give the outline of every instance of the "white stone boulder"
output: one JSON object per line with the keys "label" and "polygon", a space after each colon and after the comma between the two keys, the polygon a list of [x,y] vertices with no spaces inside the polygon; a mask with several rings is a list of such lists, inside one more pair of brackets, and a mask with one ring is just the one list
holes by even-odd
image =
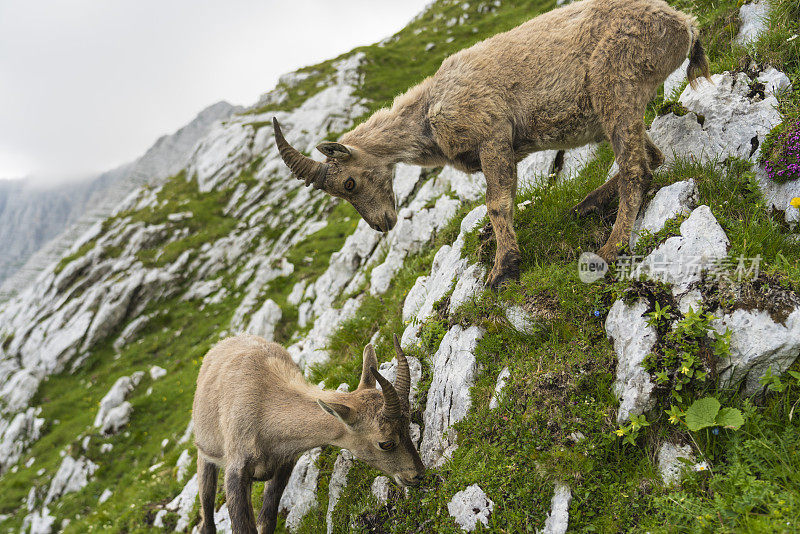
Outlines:
{"label": "white stone boulder", "polygon": [[666,485],[673,485],[680,482],[682,470],[688,465],[678,459],[681,458],[694,463],[695,458],[690,445],[677,445],[666,441],[660,448],[658,453],[657,460],[658,469],[662,479]]}
{"label": "white stone boulder", "polygon": [[652,350],[657,340],[657,334],[654,328],[648,325],[645,315],[649,306],[642,299],[631,305],[619,300],[612,305],[605,323],[607,335],[612,339],[617,359],[616,377],[613,390],[620,401],[617,417],[618,423],[623,424],[633,415],[640,415],[653,407],[652,391],[654,387],[649,374],[642,366],[643,360]]}
{"label": "white stone boulder", "polygon": [[353,464],[353,454],[346,450],[341,450],[335,461],[329,484],[329,495],[328,506],[326,516],[327,534],[333,534],[333,513],[336,505],[347,482],[347,476]]}
{"label": "white stone boulder", "polygon": [[375,478],[371,486],[371,493],[381,505],[387,504],[389,497],[389,491],[391,483],[388,477],[381,475]]}
{"label": "white stone boulder", "polygon": [[186,484],[179,494],[170,502],[165,506],[166,510],[174,512],[178,515],[178,520],[175,528],[175,532],[184,532],[189,525],[190,515],[198,496],[199,486],[197,473],[195,473]]}
{"label": "white stone boulder", "polygon": [[766,311],[737,309],[731,313],[723,314],[712,322],[712,327],[722,335],[728,328],[731,332],[730,356],[718,366],[722,385],[734,385],[742,383],[744,395],[752,395],[762,390],[759,380],[769,368],[774,375],[779,375],[786,371],[800,354],[800,307],[795,307],[782,324],[774,321]]}
{"label": "white stone boulder", "polygon": [[[763,98],[757,94],[751,96],[751,81],[745,73],[725,73],[712,75],[712,84],[705,80],[699,81],[696,89],[687,86],[679,98],[680,103],[691,112],[679,117],[671,113],[656,118],[650,129],[650,137],[663,152],[668,163],[677,157],[704,162],[724,161],[728,157],[751,159],[755,156],[766,135],[782,120],[776,108],[778,104],[775,94],[766,89]],[[698,120],[698,115],[702,115],[704,119],[702,126]]]}
{"label": "white stone boulder", "polygon": [[132,407],[130,403],[124,400],[128,395],[138,385],[145,372],[139,371],[129,376],[120,377],[100,402],[100,406],[94,422],[94,426],[100,429],[103,434],[111,434],[115,433],[128,422]]}
{"label": "white stone boulder", "polygon": [[247,333],[263,337],[268,341],[273,341],[275,328],[282,318],[282,309],[271,299],[267,299],[261,307],[256,312],[252,314],[251,319],[247,328]]}
{"label": "white stone boulder", "polygon": [[545,522],[545,527],[537,534],[566,534],[569,523],[569,506],[571,502],[572,496],[570,488],[565,484],[561,482],[556,482],[553,497],[551,503],[551,510]]}
{"label": "white stone boulder", "polygon": [[762,34],[768,29],[770,5],[768,0],[757,0],[757,1],[743,4],[740,8],[739,13],[741,24],[739,31],[735,39],[736,43],[743,45],[749,45],[757,41]]}
{"label": "white stone boulder", "polygon": [[41,412],[41,408],[31,408],[15,415],[10,421],[0,418],[0,476],[19,460],[27,446],[39,439],[45,420],[36,416]]}
{"label": "white stone boulder", "polygon": [[702,205],[692,211],[691,215],[680,225],[680,236],[670,237],[648,255],[635,270],[636,275],[643,274],[653,279],[673,285],[673,294],[678,295],[686,292],[691,284],[701,281],[702,271],[713,267],[715,261],[726,258],[729,240],[708,206]]}
{"label": "white stone boulder", "polygon": [[639,214],[633,226],[630,239],[630,248],[635,247],[642,232],[647,231],[653,234],[661,230],[668,220],[683,215],[689,215],[697,203],[698,193],[694,179],[674,183],[659,190],[643,212]]}
{"label": "white stone boulder", "polygon": [[188,471],[191,466],[192,460],[192,456],[190,455],[188,450],[183,450],[179,456],[178,460],[176,462],[177,471],[176,476],[178,482],[182,482],[188,473]]}
{"label": "white stone boulder", "polygon": [[151,380],[155,381],[161,378],[167,374],[166,370],[160,366],[154,365],[149,369],[149,373]]}
{"label": "white stone boulder", "polygon": [[285,521],[287,526],[293,533],[297,530],[303,518],[317,503],[316,491],[319,469],[316,465],[321,452],[321,448],[315,448],[301,455],[294,468],[280,501],[279,511],[289,511]]}
{"label": "white stone boulder", "polygon": [[483,334],[483,330],[475,325],[465,329],[459,325],[454,325],[443,338],[437,351],[431,360],[432,378],[423,419],[424,429],[420,451],[421,459],[426,466],[439,466],[452,454],[456,446],[456,436],[452,425],[464,418],[471,407],[470,389],[474,383],[477,367],[475,352],[476,347]]}
{"label": "white stone boulder", "polygon": [[486,271],[480,264],[472,264],[464,270],[464,272],[459,276],[450,298],[449,307],[449,315],[451,316],[458,311],[461,306],[483,291],[485,286]]}
{"label": "white stone boulder", "polygon": [[504,367],[499,374],[497,379],[495,388],[489,403],[489,408],[493,410],[499,407],[499,400],[510,376],[510,371],[508,367]]}
{"label": "white stone boulder", "polygon": [[77,460],[66,454],[56,474],[51,481],[49,489],[44,501],[44,505],[48,505],[56,499],[65,494],[79,491],[87,485],[90,478],[99,467],[98,465],[87,459],[82,457]]}
{"label": "white stone boulder", "polygon": [[482,523],[485,527],[489,527],[489,518],[494,508],[494,503],[477,484],[474,484],[455,494],[448,504],[448,512],[462,530],[469,532],[474,531],[477,527],[478,523]]}

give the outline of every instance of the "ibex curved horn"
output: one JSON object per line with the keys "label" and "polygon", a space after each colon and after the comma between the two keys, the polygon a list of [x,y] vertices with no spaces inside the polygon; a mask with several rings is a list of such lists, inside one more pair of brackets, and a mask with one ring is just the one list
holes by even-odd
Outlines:
{"label": "ibex curved horn", "polygon": [[402,415],[402,407],[397,392],[392,384],[387,380],[373,367],[369,368],[377,381],[381,386],[384,399],[384,415],[390,419],[399,419]]}
{"label": "ibex curved horn", "polygon": [[294,148],[287,142],[282,133],[277,118],[273,117],[273,124],[276,144],[279,150],[280,156],[295,176],[299,179],[304,180],[306,186],[314,184],[315,189],[323,189],[329,166],[326,164],[318,162],[304,155]]}
{"label": "ibex curved horn", "polygon": [[399,339],[395,333],[393,336],[394,346],[397,356],[398,363],[395,384],[395,388],[401,400],[408,406],[410,401],[410,370],[408,361],[400,345]]}

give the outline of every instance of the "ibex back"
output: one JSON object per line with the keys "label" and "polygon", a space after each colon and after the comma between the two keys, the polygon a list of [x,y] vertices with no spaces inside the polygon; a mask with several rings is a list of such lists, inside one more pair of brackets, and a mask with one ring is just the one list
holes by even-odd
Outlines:
{"label": "ibex back", "polygon": [[375,230],[387,232],[398,220],[392,186],[394,164],[402,162],[424,166],[451,165],[466,172],[484,171],[487,183],[486,204],[497,241],[496,254],[488,282],[492,288],[519,276],[520,254],[513,225],[513,209],[517,183],[516,164],[531,152],[547,149],[567,149],[609,139],[619,166],[619,173],[573,208],[581,216],[620,197],[619,209],[611,235],[598,253],[607,260],[615,259],[619,245],[627,241],[654,168],[663,163],[663,156],[648,137],[643,120],[646,106],[666,77],[679,67],[691,50],[688,78],[693,84],[699,73],[708,76],[708,62],[698,38],[698,28],[693,18],[676,10],[661,0],[583,0],[541,15],[505,33],[499,34],[446,58],[436,73],[394,100],[393,108],[379,110],[358,127],[342,136],[339,142],[325,142],[316,147],[328,157],[324,164],[305,157],[288,144],[274,120],[276,141],[282,158],[296,176],[319,189],[348,200]]}
{"label": "ibex back", "polygon": [[[203,521],[200,531],[205,534],[215,532],[214,507],[218,469],[224,469],[226,498],[234,533],[272,533],[275,528],[279,502],[299,454],[315,447],[329,445],[348,449],[359,459],[388,474],[400,485],[417,485],[425,470],[409,435],[409,405],[410,374],[407,361],[395,337],[398,365],[394,386],[376,371],[377,361],[372,345],[367,345],[364,351],[361,379],[358,388],[351,393],[325,390],[307,383],[286,350],[279,345],[251,335],[241,335],[223,340],[210,350],[204,359],[199,373],[193,407],[199,488]],[[251,485],[253,480],[270,481],[264,492],[262,508],[256,521],[251,502]],[[380,383],[382,391],[376,390],[376,380]]]}

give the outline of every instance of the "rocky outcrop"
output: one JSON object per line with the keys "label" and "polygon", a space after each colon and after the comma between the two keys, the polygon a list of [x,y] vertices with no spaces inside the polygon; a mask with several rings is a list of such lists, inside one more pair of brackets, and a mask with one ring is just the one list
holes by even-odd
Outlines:
{"label": "rocky outcrop", "polygon": [[556,482],[553,497],[551,503],[551,510],[546,519],[544,528],[537,534],[566,534],[569,523],[569,508],[572,498],[572,494],[570,488],[565,484],[561,482]]}
{"label": "rocky outcrop", "polygon": [[617,365],[614,391],[620,401],[617,417],[618,423],[623,424],[632,415],[640,415],[654,406],[651,396],[654,385],[647,370],[642,367],[643,360],[652,350],[657,340],[656,330],[646,322],[645,314],[648,309],[648,304],[642,300],[630,305],[618,299],[612,306],[608,314],[605,325],[607,335],[612,339],[617,357]]}
{"label": "rocky outcrop", "polygon": [[139,371],[129,376],[125,376],[118,379],[106,395],[101,399],[99,409],[94,421],[94,426],[100,429],[101,433],[107,435],[116,433],[124,426],[128,423],[132,409],[132,405],[124,399],[129,395],[138,384],[145,372]]}
{"label": "rocky outcrop", "polygon": [[420,450],[420,456],[425,466],[439,466],[451,456],[456,447],[456,436],[452,426],[466,416],[472,404],[470,393],[477,371],[477,363],[475,357],[475,349],[483,334],[482,328],[474,326],[465,329],[456,324],[445,335],[431,361],[432,381],[427,397],[427,403],[423,418],[424,428]]}
{"label": "rocky outcrop", "polygon": [[494,508],[494,504],[492,500],[488,498],[484,492],[477,484],[474,484],[455,494],[448,504],[448,512],[455,521],[464,531],[471,532],[477,528],[478,523],[482,523],[484,527],[489,527],[489,518]]}

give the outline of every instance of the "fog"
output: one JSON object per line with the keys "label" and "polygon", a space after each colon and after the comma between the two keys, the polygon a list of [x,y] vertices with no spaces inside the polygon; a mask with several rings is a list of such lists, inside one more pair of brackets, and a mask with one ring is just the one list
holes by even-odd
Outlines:
{"label": "fog", "polygon": [[249,1],[161,0],[0,0],[0,178],[33,177],[38,183],[53,183],[87,176],[119,165],[140,156],[160,135],[173,132],[194,117],[203,108],[221,99],[246,106],[254,103],[260,94],[272,88],[280,74],[333,57],[360,45],[373,43],[399,30],[427,4],[427,0],[337,0]]}

